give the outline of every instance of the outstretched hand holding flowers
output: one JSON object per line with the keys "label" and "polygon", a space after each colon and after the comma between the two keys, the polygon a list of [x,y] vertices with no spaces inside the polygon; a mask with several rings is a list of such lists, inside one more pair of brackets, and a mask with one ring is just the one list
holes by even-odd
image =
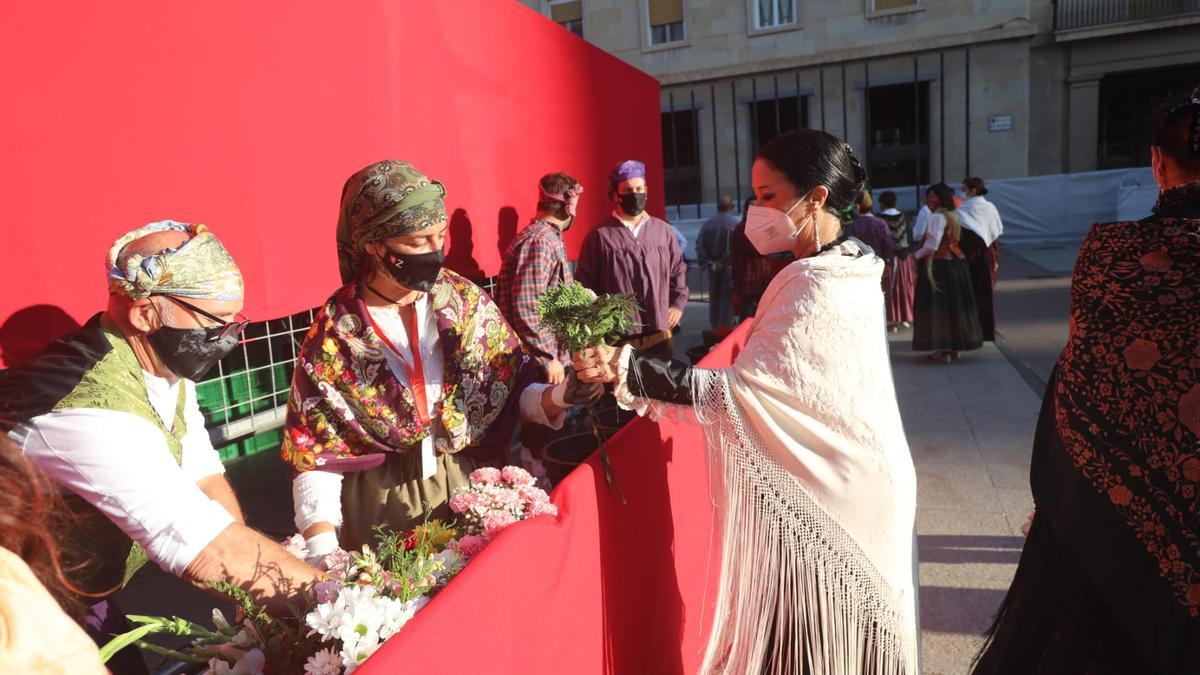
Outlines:
{"label": "outstretched hand holding flowers", "polygon": [[[610,363],[615,351],[614,345],[637,329],[638,305],[632,296],[616,294],[600,296],[576,282],[548,288],[539,301],[539,314],[543,324],[553,332],[559,344],[572,354],[591,354],[589,358],[596,359],[596,354],[606,354]],[[601,426],[594,408],[588,404],[588,411],[604,468],[606,483],[611,492],[615,488],[623,503],[625,498],[613,471],[600,430]],[[584,372],[577,368],[576,376],[580,382],[609,382],[615,378],[615,372],[605,379],[603,372]]]}

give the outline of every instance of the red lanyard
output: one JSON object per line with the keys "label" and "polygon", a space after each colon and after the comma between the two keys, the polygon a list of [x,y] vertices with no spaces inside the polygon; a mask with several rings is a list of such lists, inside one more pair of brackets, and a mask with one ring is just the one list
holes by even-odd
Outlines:
{"label": "red lanyard", "polygon": [[376,323],[369,310],[364,306],[367,318],[379,339],[399,357],[409,376],[409,381],[415,405],[418,420],[422,426],[428,426],[430,422],[427,402],[422,360],[421,360],[416,308],[412,308],[411,313],[400,312],[413,357],[413,367],[409,368],[401,356],[401,352],[396,348]]}

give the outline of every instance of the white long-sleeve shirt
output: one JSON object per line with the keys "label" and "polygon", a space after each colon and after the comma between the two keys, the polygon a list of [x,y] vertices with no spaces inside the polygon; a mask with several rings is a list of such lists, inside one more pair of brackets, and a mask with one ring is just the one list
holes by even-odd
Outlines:
{"label": "white long-sleeve shirt", "polygon": [[48,412],[16,427],[9,435],[26,456],[54,482],[74,492],[103,513],[127,535],[143,547],[149,558],[165,570],[178,576],[213,539],[235,519],[196,485],[201,478],[225,473],[223,465],[210,440],[196,399],[194,383],[184,380],[171,381],[143,372],[149,402],[167,426],[173,424],[180,386],[186,386],[184,414],[187,430],[182,439],[182,465],[176,464],[161,430],[148,420],[131,413],[91,408],[79,408]]}
{"label": "white long-sleeve shirt", "polygon": [[914,254],[915,259],[923,259],[934,254],[940,245],[946,226],[946,218],[944,214],[940,213],[933,213],[926,219],[924,236],[921,246]]}
{"label": "white long-sleeve shirt", "polygon": [[[297,475],[293,482],[293,494],[296,527],[302,533],[315,523],[328,522],[340,527],[342,520],[341,496],[342,474],[328,471],[305,471]],[[427,294],[414,303],[417,319],[419,345],[426,392],[427,414],[432,418],[443,394],[444,366],[435,314]],[[388,366],[403,385],[410,386],[409,370],[413,365],[412,348],[399,313],[391,307],[367,307],[373,321],[397,350],[385,349]],[[542,402],[542,394],[549,385],[536,383],[528,386],[522,393],[519,403],[520,420],[560,429],[565,418],[564,412],[548,420]],[[421,442],[422,478],[427,479],[436,474],[436,457],[433,436],[429,435]]]}

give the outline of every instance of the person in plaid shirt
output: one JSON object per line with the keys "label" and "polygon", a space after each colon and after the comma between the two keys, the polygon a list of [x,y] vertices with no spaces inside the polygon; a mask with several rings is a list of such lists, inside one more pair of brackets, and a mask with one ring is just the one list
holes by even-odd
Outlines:
{"label": "person in plaid shirt", "polygon": [[571,356],[561,352],[554,335],[543,330],[537,309],[540,296],[549,287],[573,281],[562,234],[572,225],[583,186],[575,179],[562,172],[544,175],[539,183],[539,198],[536,216],[530,225],[517,235],[506,253],[499,279],[496,300],[503,314],[519,337],[526,351],[544,367],[548,384],[557,384],[565,380],[565,364]]}

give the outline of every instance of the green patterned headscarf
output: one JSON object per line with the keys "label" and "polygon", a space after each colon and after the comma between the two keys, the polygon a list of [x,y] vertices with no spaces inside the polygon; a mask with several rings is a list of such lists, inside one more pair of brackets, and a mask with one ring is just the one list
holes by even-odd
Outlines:
{"label": "green patterned headscarf", "polygon": [[[244,295],[244,282],[239,269],[221,242],[202,224],[190,224],[169,220],[151,223],[125,234],[114,243],[107,256],[108,277],[110,292],[138,299],[154,294],[166,294],[192,298],[218,300],[242,300]],[[190,237],[177,248],[169,248],[151,256],[133,255],[120,262],[121,251],[130,243],[147,235],[171,231],[187,233]]]}
{"label": "green patterned headscarf", "polygon": [[446,212],[443,200],[446,191],[440,182],[432,181],[410,164],[404,161],[386,160],[371,165],[352,175],[347,181],[343,189],[337,235],[339,267],[343,283],[349,283],[357,273],[363,257],[365,244],[431,227],[446,220]]}

